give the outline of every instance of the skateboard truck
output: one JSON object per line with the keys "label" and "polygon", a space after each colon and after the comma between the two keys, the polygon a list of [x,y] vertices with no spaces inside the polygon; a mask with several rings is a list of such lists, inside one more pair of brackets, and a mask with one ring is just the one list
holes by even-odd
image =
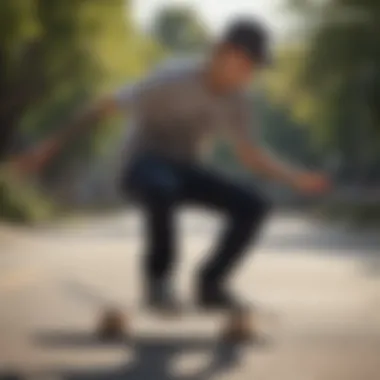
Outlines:
{"label": "skateboard truck", "polygon": [[124,314],[118,309],[114,308],[115,309],[110,309],[105,311],[101,317],[100,322],[97,329],[97,333],[98,337],[102,340],[110,341],[119,340],[124,337],[126,332],[129,330],[129,326],[127,326],[127,322]]}
{"label": "skateboard truck", "polygon": [[241,342],[250,341],[258,336],[258,332],[254,330],[256,326],[252,325],[252,313],[248,310],[237,310],[239,311],[234,311],[229,315],[227,320],[222,331],[222,336],[224,341]]}

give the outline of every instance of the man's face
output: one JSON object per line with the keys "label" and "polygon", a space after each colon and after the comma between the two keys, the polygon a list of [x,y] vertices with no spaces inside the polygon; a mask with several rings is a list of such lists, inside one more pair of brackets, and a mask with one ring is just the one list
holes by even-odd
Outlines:
{"label": "man's face", "polygon": [[222,46],[217,54],[216,61],[217,73],[222,87],[227,90],[236,90],[248,86],[254,75],[256,66],[254,61],[242,50],[231,46]]}

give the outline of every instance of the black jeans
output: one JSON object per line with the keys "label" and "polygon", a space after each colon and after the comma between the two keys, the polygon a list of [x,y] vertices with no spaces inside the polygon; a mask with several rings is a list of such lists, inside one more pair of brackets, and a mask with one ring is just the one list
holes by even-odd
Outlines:
{"label": "black jeans", "polygon": [[170,160],[162,157],[147,155],[135,160],[124,176],[123,185],[124,190],[136,197],[143,207],[145,215],[147,238],[147,251],[144,271],[148,279],[168,279],[171,273],[176,260],[176,228],[174,216],[178,206],[190,204],[199,205],[219,211],[227,217],[227,223],[226,228],[215,250],[202,269],[200,281],[217,284],[225,280],[239,261],[252,238],[256,236],[269,209],[269,203],[255,191],[231,182],[219,175],[196,165]]}

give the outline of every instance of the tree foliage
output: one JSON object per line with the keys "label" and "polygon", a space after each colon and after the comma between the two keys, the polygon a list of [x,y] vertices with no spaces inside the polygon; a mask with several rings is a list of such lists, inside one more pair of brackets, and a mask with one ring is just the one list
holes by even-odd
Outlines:
{"label": "tree foliage", "polygon": [[276,101],[291,108],[294,118],[311,127],[313,139],[328,157],[337,157],[348,176],[363,181],[365,177],[380,177],[379,167],[380,127],[380,43],[380,8],[377,0],[330,0],[322,2],[298,0],[292,2],[293,7],[309,22],[308,39],[301,44],[281,52],[278,67],[268,80],[272,95]]}
{"label": "tree foliage", "polygon": [[143,73],[149,63],[160,51],[149,38],[140,35],[130,19],[124,0],[110,0],[106,2],[101,0],[2,0],[0,4],[0,105],[1,144],[0,151],[4,156],[16,137],[29,141],[40,138],[53,128],[60,127],[65,118],[74,108],[82,105],[85,100],[119,80],[134,77]]}
{"label": "tree foliage", "polygon": [[188,53],[202,50],[209,44],[209,36],[207,30],[196,11],[190,7],[180,6],[171,6],[162,9],[155,19],[153,27],[153,33],[161,44],[170,51],[178,53],[184,52]]}
{"label": "tree foliage", "polygon": [[[152,37],[143,35],[135,26],[132,20],[129,3],[124,0],[1,0],[0,5],[0,162],[16,151],[29,147],[59,129],[63,128],[73,113],[98,94],[143,74],[151,64],[161,56],[162,50]],[[114,128],[102,128],[102,132],[94,135],[90,138],[81,139],[67,147],[61,157],[53,163],[51,172],[55,174],[53,182],[67,185],[71,182],[68,174],[78,167],[78,155],[84,158],[97,153],[99,145],[104,145]],[[9,176],[0,175],[0,190],[1,206],[0,217],[5,217],[17,209],[17,215],[24,213],[25,218],[30,218],[26,204],[32,198],[28,196],[8,197],[12,194],[19,194],[27,184],[19,181],[9,181]],[[35,208],[31,204],[31,213]]]}

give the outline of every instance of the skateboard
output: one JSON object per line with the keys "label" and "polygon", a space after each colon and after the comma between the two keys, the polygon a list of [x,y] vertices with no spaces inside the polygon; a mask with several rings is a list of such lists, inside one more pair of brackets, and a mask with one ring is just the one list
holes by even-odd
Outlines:
{"label": "skateboard", "polygon": [[[222,327],[218,336],[224,341],[239,342],[247,342],[257,340],[260,335],[258,323],[258,316],[255,311],[248,308],[236,310],[231,310],[225,311],[204,309],[193,305],[190,307],[177,312],[168,312],[143,307],[140,311],[148,312],[150,317],[151,316],[172,321],[177,320],[181,320],[187,316],[194,315],[201,315],[213,317],[223,317]],[[127,337],[133,336],[133,317],[138,318],[138,309],[134,309],[135,313],[130,310],[126,312],[116,308],[109,308],[102,312],[96,328],[96,333],[99,339],[106,341],[117,340]]]}
{"label": "skateboard", "polygon": [[164,320],[174,321],[183,319],[190,316],[207,316],[221,322],[221,328],[218,336],[225,341],[243,342],[260,340],[262,330],[262,326],[269,323],[272,327],[273,322],[278,323],[278,317],[274,312],[261,307],[252,309],[246,308],[227,310],[212,310],[199,307],[193,303],[187,302],[180,311],[170,312],[149,308],[138,303],[126,308],[122,303],[111,300],[102,294],[99,290],[85,284],[71,281],[70,283],[64,282],[66,288],[72,294],[100,310],[100,314],[97,318],[94,330],[96,337],[103,341],[115,341],[132,337],[134,329],[133,324],[134,320],[138,320],[143,315]]}

